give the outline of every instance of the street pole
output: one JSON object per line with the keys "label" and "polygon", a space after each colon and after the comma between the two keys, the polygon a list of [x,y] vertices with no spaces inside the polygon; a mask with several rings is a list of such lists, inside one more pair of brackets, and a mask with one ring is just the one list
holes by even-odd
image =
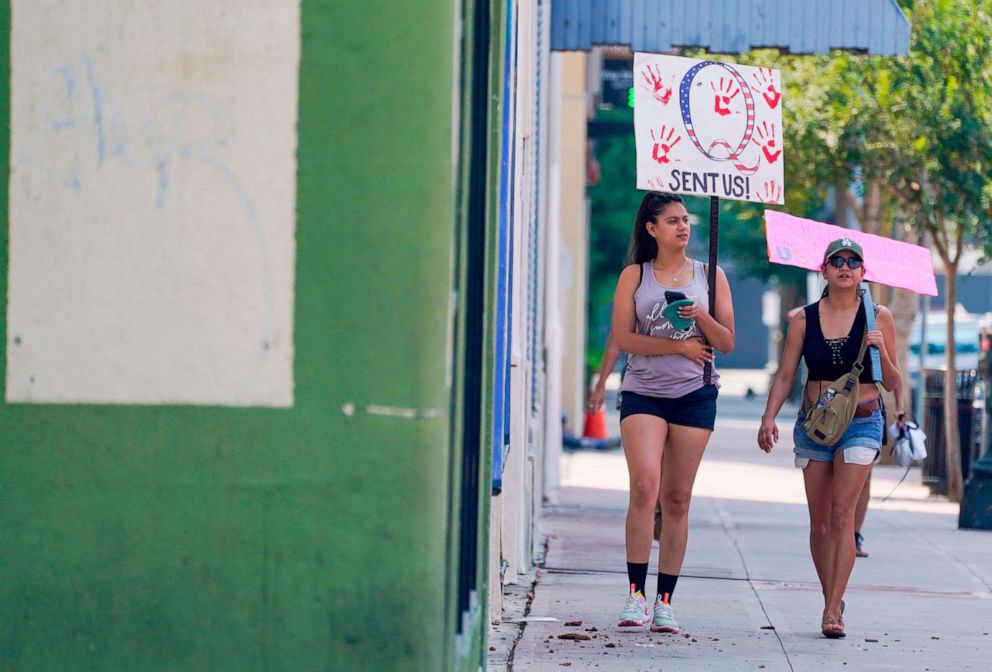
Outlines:
{"label": "street pole", "polygon": [[920,328],[919,363],[919,378],[915,393],[916,408],[915,419],[918,425],[922,426],[922,422],[924,417],[924,405],[926,353],[928,349],[927,332],[927,319],[930,308],[930,296],[926,295],[920,295]]}
{"label": "street pole", "polygon": [[[718,238],[719,216],[719,197],[710,196],[710,205],[709,244],[709,256],[707,277],[709,297],[709,313],[715,320],[716,298],[715,287],[716,281]],[[703,380],[705,386],[712,383],[712,363],[708,361],[704,364]]]}
{"label": "street pole", "polygon": [[[920,340],[918,357],[919,361],[918,372],[918,384],[914,391],[915,409],[914,419],[921,428],[925,415],[924,409],[925,389],[925,377],[926,355],[928,350],[927,331],[928,314],[930,309],[930,296],[922,294],[919,302],[920,324]],[[921,246],[927,247],[927,233],[921,232],[918,241]]]}

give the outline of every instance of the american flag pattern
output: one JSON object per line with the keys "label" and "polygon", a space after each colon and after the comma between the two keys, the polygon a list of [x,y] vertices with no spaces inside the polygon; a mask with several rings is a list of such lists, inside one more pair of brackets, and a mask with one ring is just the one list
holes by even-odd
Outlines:
{"label": "american flag pattern", "polygon": [[[758,169],[761,159],[752,167],[745,166],[740,160],[740,154],[744,151],[754,134],[755,120],[755,106],[753,96],[749,87],[740,73],[728,64],[714,61],[702,61],[690,68],[683,77],[679,88],[681,113],[685,127],[690,138],[699,151],[708,158],[717,161],[732,161],[736,169],[745,175],[754,174]],[[746,110],[746,125],[743,137],[736,149],[732,148],[729,142],[721,139],[713,141],[708,148],[704,149],[694,130],[689,100],[690,87],[696,75],[703,69],[710,66],[723,67],[735,79],[744,95]],[[725,157],[717,157],[712,153],[715,148],[724,148],[729,154]]]}

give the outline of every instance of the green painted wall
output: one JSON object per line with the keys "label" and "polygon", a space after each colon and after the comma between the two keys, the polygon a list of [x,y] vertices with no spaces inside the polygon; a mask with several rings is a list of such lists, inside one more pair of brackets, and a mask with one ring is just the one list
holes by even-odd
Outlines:
{"label": "green painted wall", "polygon": [[[453,88],[455,12],[452,2],[374,4],[304,0],[300,90],[295,359],[295,406],[288,410],[168,407],[0,405],[0,670],[443,670],[465,662],[454,660],[449,505],[451,399],[445,380],[453,244],[456,222]],[[6,297],[10,2],[0,1],[0,296]],[[438,417],[414,419],[369,415],[367,405],[442,411]],[[6,343],[5,310],[0,318],[0,337]],[[478,648],[461,656],[478,660]]]}

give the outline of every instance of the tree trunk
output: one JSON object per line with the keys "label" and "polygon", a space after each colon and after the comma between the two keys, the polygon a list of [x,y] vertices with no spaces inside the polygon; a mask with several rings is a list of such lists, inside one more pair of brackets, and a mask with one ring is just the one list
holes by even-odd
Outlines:
{"label": "tree trunk", "polygon": [[[892,392],[881,390],[886,410],[885,426],[895,421],[895,415],[898,408],[909,409],[908,352],[909,333],[917,310],[917,295],[913,292],[875,283],[870,285],[875,304],[889,307],[895,321],[896,352],[892,354],[903,375],[903,384]],[[900,228],[892,217],[883,217],[883,192],[881,180],[875,178],[866,181],[863,200],[863,206],[859,218],[864,232],[896,239]],[[888,460],[890,451],[884,451],[883,460]],[[901,399],[896,399],[896,393],[901,393]],[[849,199],[854,202],[853,193]]]}
{"label": "tree trunk", "polygon": [[[895,326],[896,350],[893,357],[901,373],[901,384],[891,392],[881,389],[886,411],[885,423],[886,427],[896,420],[896,411],[900,408],[907,412],[907,417],[911,417],[911,392],[909,373],[909,336],[913,321],[918,311],[918,297],[916,293],[908,290],[872,284],[872,292],[876,305],[885,305],[892,313]],[[883,463],[887,463],[891,452],[885,449],[882,456]],[[896,393],[901,394],[901,399],[896,399]],[[912,418],[920,423],[923,418]],[[889,443],[887,438],[883,443]]]}
{"label": "tree trunk", "polygon": [[957,384],[954,330],[954,315],[956,303],[956,272],[957,264],[949,264],[945,259],[945,307],[947,316],[946,359],[946,367],[944,379],[944,426],[946,453],[946,465],[949,501],[960,502],[963,494],[963,483],[958,415]]}
{"label": "tree trunk", "polygon": [[[844,228],[860,230],[860,224],[857,220],[856,204],[853,196],[848,189],[848,184],[846,180],[840,180],[834,188],[834,225]],[[851,225],[857,223],[858,226]]]}
{"label": "tree trunk", "polygon": [[882,198],[880,184],[878,179],[870,179],[865,185],[862,212],[860,216],[862,230],[867,233],[891,237],[892,224],[888,221],[883,222],[882,215]]}
{"label": "tree trunk", "polygon": [[[908,411],[911,407],[909,396],[911,392],[909,376],[909,337],[913,322],[918,312],[919,304],[918,295],[910,290],[895,288],[890,288],[888,307],[892,313],[895,325],[897,351],[896,356],[897,363],[900,369],[902,382],[901,388],[903,393],[902,407]],[[919,421],[923,418],[915,418]]]}

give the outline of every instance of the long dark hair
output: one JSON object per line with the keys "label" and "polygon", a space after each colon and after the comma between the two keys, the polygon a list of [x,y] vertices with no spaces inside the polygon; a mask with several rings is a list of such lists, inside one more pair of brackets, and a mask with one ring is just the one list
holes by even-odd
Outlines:
{"label": "long dark hair", "polygon": [[634,225],[628,248],[627,259],[627,264],[639,264],[654,259],[658,252],[656,240],[647,232],[646,223],[655,221],[666,207],[673,203],[685,203],[679,195],[652,191],[645,194],[636,214]]}

